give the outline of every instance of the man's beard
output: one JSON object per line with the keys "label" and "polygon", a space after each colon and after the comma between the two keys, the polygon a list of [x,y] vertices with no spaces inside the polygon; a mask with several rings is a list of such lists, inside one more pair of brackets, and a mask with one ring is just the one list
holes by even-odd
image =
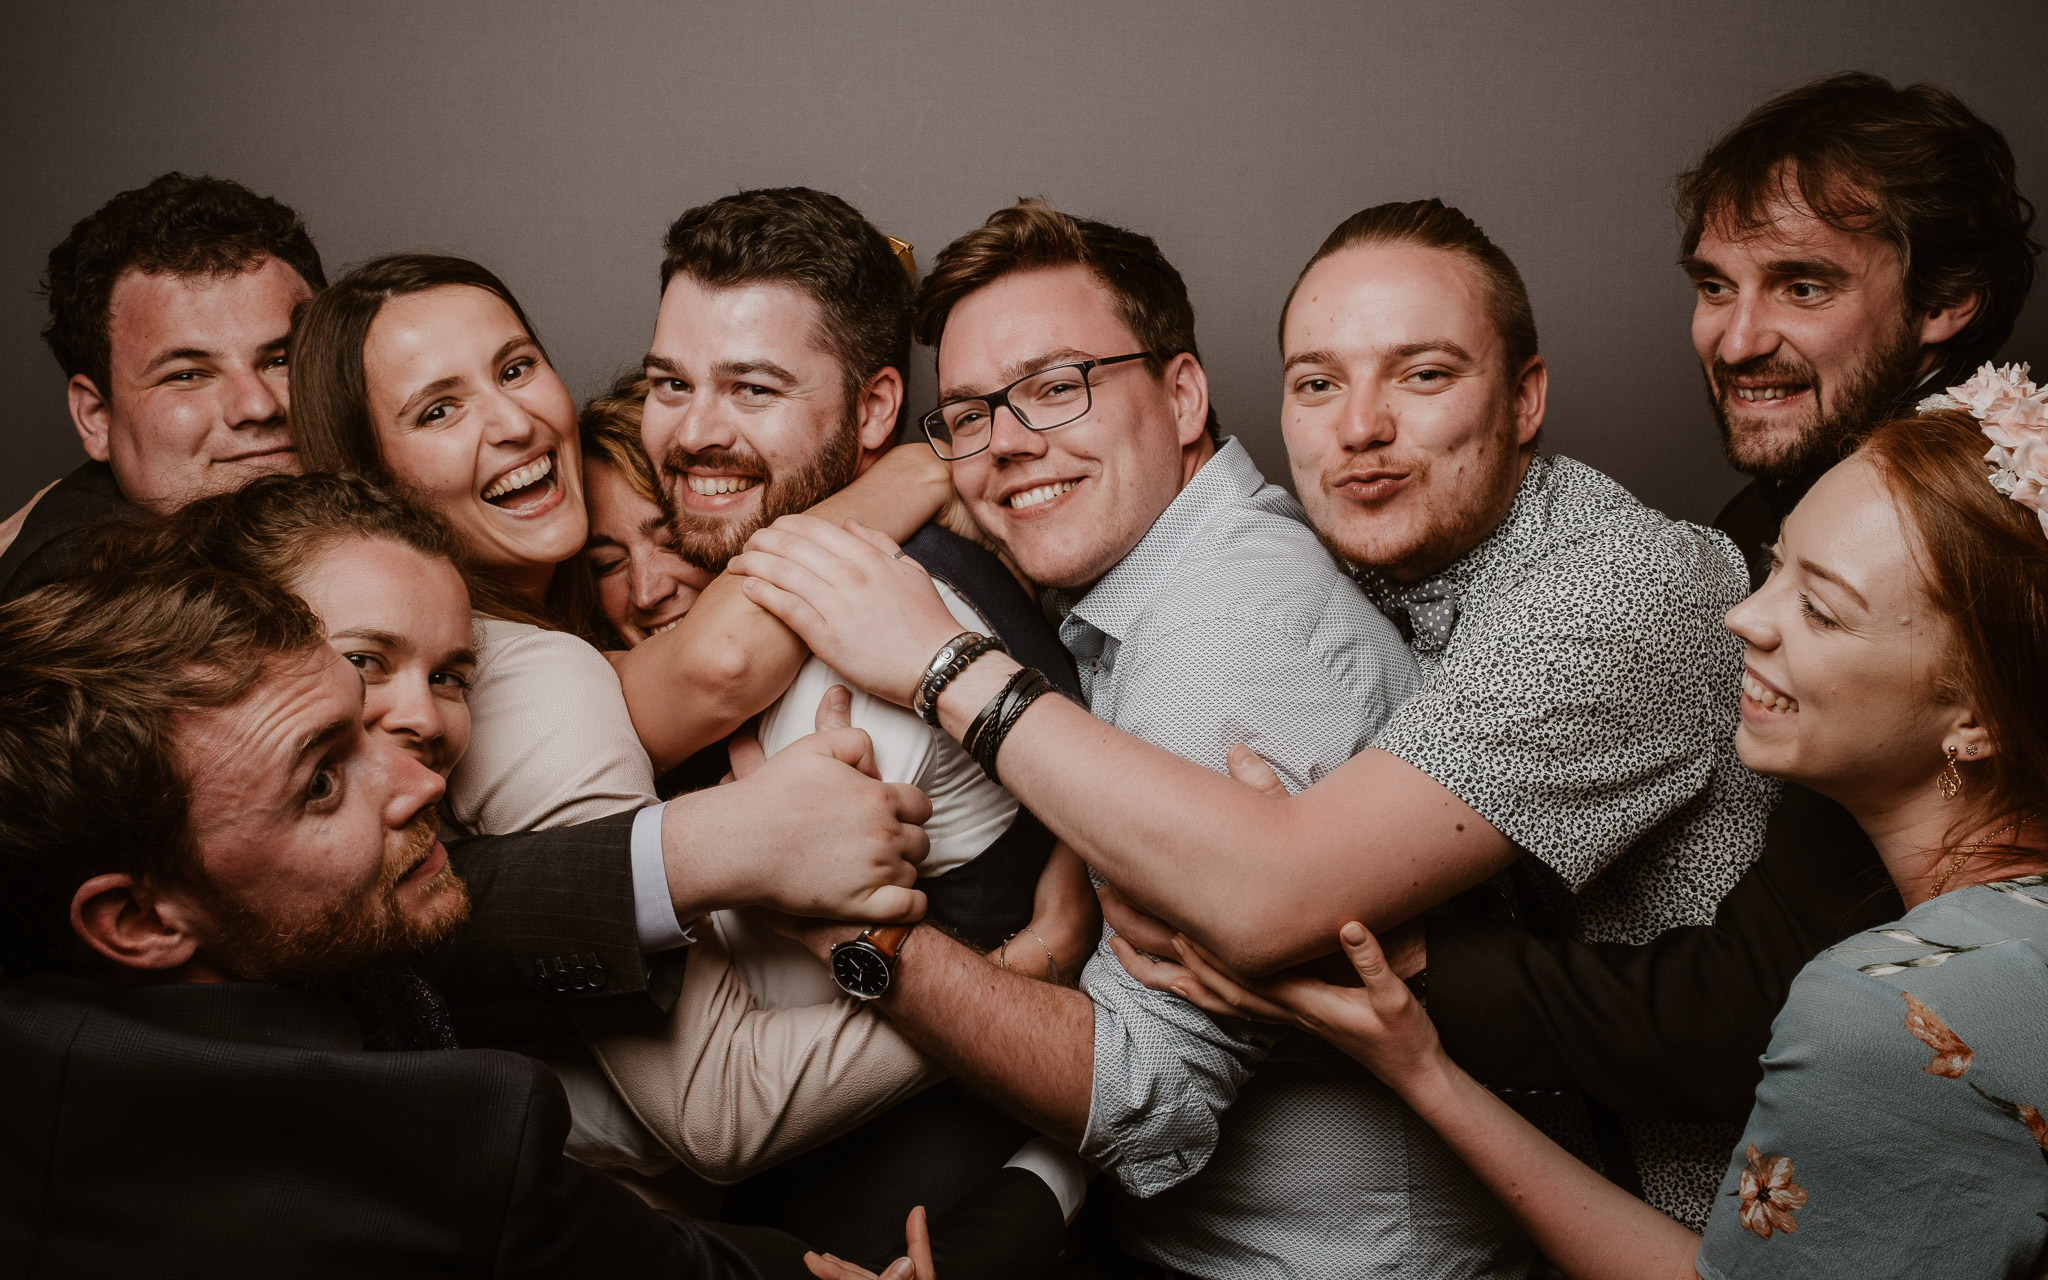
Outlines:
{"label": "man's beard", "polygon": [[[1773,355],[1731,366],[1716,357],[1708,375],[1708,391],[1728,460],[1733,468],[1761,479],[1779,481],[1810,480],[1846,456],[1855,441],[1877,425],[1900,412],[1918,376],[1921,348],[1911,329],[1902,327],[1895,342],[1877,352],[1828,394],[1824,409],[1820,378],[1804,361]],[[1739,376],[1766,376],[1801,381],[1814,390],[1814,416],[1787,441],[1773,440],[1760,431],[1737,433],[1728,405],[1734,394],[1728,379]]]}
{"label": "man's beard", "polygon": [[[786,476],[772,476],[758,455],[721,449],[692,453],[675,447],[661,460],[661,503],[675,536],[679,556],[709,572],[722,573],[728,561],[742,550],[753,533],[785,515],[803,512],[853,482],[860,457],[858,406],[851,406],[839,427],[801,467]],[[692,466],[759,478],[761,496],[751,516],[733,521],[692,514],[677,501],[674,487],[686,485],[685,468]]]}
{"label": "man's beard", "polygon": [[430,854],[437,836],[437,817],[432,809],[422,812],[407,832],[401,855],[386,862],[375,885],[307,920],[280,919],[261,913],[231,889],[210,881],[200,887],[216,933],[208,949],[227,969],[245,980],[296,984],[348,973],[381,963],[417,956],[449,940],[468,919],[469,901],[465,885],[449,865],[420,887],[427,894],[426,903],[410,914],[399,899],[398,882]]}

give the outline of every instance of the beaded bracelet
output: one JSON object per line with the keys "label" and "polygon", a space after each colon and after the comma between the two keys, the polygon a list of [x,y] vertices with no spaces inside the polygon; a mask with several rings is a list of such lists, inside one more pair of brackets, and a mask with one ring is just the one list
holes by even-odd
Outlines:
{"label": "beaded bracelet", "polygon": [[1006,651],[1006,647],[997,636],[963,632],[945,645],[934,657],[920,681],[912,703],[913,710],[932,727],[939,727],[937,701],[944,688],[975,660],[991,651]]}

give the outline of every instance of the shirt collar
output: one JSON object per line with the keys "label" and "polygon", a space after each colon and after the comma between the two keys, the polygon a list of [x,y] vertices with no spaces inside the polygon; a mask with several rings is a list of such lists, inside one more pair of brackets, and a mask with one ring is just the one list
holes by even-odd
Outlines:
{"label": "shirt collar", "polygon": [[1471,551],[1433,575],[1413,583],[1404,583],[1374,569],[1352,564],[1352,573],[1373,603],[1386,612],[1397,597],[1434,593],[1440,586],[1448,598],[1462,603],[1471,587],[1496,564],[1520,558],[1527,546],[1540,538],[1543,522],[1542,509],[1553,471],[1550,458],[1532,456],[1509,510],[1494,530]]}
{"label": "shirt collar", "polygon": [[1120,643],[1167,574],[1177,565],[1200,532],[1217,513],[1248,501],[1267,483],[1242,445],[1232,436],[1206,462],[1127,555],[1085,591],[1047,590],[1044,599],[1057,618],[1077,617]]}

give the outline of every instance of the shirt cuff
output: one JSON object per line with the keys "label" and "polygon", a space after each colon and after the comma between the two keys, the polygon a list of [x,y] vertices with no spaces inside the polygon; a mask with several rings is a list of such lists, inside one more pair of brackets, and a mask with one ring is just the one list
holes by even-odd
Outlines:
{"label": "shirt cuff", "polygon": [[668,883],[661,834],[664,803],[642,808],[635,817],[630,844],[636,925],[641,950],[651,953],[670,950],[696,942],[690,929],[677,920]]}
{"label": "shirt cuff", "polygon": [[1005,1166],[1025,1169],[1045,1182],[1057,1199],[1066,1222],[1071,1225],[1085,1198],[1088,1178],[1087,1169],[1073,1152],[1042,1136],[1031,1139],[1006,1162]]}

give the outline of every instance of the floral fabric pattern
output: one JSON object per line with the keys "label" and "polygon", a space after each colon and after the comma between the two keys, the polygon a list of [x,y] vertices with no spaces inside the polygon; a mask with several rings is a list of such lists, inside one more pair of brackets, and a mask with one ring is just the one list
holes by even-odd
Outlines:
{"label": "floral fabric pattern", "polygon": [[1763,1157],[1754,1143],[1746,1145],[1747,1167],[1741,1172],[1738,1193],[1741,1199],[1740,1218],[1743,1227],[1763,1239],[1769,1239],[1774,1232],[1793,1233],[1798,1229],[1792,1213],[1805,1205],[1808,1193],[1793,1180],[1794,1164],[1787,1156]]}
{"label": "floral fabric pattern", "polygon": [[1732,1153],[1695,1265],[1704,1280],[1799,1276],[2028,1276],[2048,1252],[2048,961],[2048,877],[2030,876],[1962,889],[1924,903],[1899,922],[1845,941],[1807,964],[1778,1018],[1741,1148]]}

